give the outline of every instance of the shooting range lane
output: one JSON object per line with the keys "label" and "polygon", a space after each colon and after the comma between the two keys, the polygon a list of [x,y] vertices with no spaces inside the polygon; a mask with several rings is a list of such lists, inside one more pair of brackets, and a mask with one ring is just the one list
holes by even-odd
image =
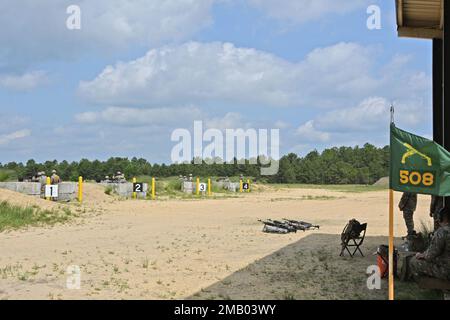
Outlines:
{"label": "shooting range lane", "polygon": [[[80,218],[69,224],[0,233],[0,298],[54,298],[71,299],[102,298],[106,299],[137,298],[156,299],[189,297],[237,273],[242,269],[295,243],[312,235],[339,235],[346,222],[353,217],[368,223],[368,238],[381,235],[386,236],[386,191],[363,193],[346,193],[315,189],[276,189],[267,188],[262,192],[244,193],[238,198],[216,200],[188,201],[173,200],[161,201],[143,201],[123,200],[105,195],[103,188],[86,182],[84,192],[84,201],[82,205],[68,205],[71,209],[85,211]],[[263,234],[257,218],[290,219],[300,219],[321,225],[320,230],[284,235]],[[350,260],[338,258],[340,241],[333,243],[328,240],[311,242],[305,247],[306,253],[327,246],[336,261],[346,267]],[[73,264],[81,267],[82,285],[81,290],[66,290],[66,267]],[[276,284],[256,282],[252,290],[270,292],[271,298],[279,298],[284,292]],[[428,221],[429,197],[420,197],[416,220]],[[7,199],[12,203],[26,203],[22,194],[0,190],[0,199]],[[405,233],[401,214],[395,215],[397,237]],[[33,204],[40,206],[58,206],[50,202],[29,197]],[[225,285],[231,292],[237,292],[243,284],[238,281]],[[369,260],[374,248],[363,246],[363,250]],[[360,274],[364,274],[366,270],[355,270]],[[377,241],[372,246],[382,244]],[[316,200],[304,200],[309,197]],[[399,200],[397,193],[395,201]]]}

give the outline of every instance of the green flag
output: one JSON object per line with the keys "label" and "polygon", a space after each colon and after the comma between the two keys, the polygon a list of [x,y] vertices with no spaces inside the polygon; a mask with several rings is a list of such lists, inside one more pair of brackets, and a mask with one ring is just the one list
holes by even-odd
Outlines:
{"label": "green flag", "polygon": [[407,132],[397,128],[394,124],[391,124],[390,141],[390,188],[397,191],[444,196],[450,196],[450,153],[437,143],[422,137]]}

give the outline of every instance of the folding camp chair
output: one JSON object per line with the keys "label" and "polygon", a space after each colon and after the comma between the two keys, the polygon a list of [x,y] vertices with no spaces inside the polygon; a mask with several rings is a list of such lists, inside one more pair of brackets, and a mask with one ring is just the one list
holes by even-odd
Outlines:
{"label": "folding camp chair", "polygon": [[[341,235],[341,243],[342,249],[340,255],[341,256],[343,256],[346,249],[352,258],[356,254],[357,250],[364,258],[364,256],[361,250],[360,251],[360,246],[363,244],[366,232],[367,227],[367,223],[363,223],[365,224],[361,224],[359,230],[352,230],[355,231],[353,236],[349,236],[347,232],[346,232],[349,226],[349,224],[347,224],[343,231]],[[353,247],[355,248],[352,253],[349,248],[354,248]]]}

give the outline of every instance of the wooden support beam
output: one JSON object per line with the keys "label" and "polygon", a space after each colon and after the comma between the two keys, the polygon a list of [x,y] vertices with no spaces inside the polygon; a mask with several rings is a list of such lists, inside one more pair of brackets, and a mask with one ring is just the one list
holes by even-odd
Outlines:
{"label": "wooden support beam", "polygon": [[425,28],[403,27],[398,27],[398,36],[401,37],[413,38],[432,39],[442,39],[443,37],[443,31],[438,29],[430,28]]}
{"label": "wooden support beam", "polygon": [[433,39],[433,72],[432,70],[433,78],[433,140],[437,143],[443,146],[443,39]]}
{"label": "wooden support beam", "polygon": [[444,147],[448,150],[450,150],[450,1],[445,1],[444,6],[444,25],[443,56],[443,90],[444,112]]}
{"label": "wooden support beam", "polygon": [[398,0],[397,4],[398,20],[398,26],[403,27],[403,0]]}

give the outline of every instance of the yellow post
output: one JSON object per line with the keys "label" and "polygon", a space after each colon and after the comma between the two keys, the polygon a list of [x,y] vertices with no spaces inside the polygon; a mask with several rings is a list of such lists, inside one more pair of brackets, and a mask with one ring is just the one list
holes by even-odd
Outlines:
{"label": "yellow post", "polygon": [[200,181],[199,177],[197,177],[196,182],[196,194],[199,195],[200,193],[199,187],[200,183]]}
{"label": "yellow post", "polygon": [[211,180],[209,177],[208,182],[208,195],[211,196]]}
{"label": "yellow post", "polygon": [[[136,199],[137,198],[137,194],[133,189],[133,194],[132,195],[133,199]],[[134,185],[137,181],[135,176],[132,181],[133,181],[133,187],[134,189]]]}
{"label": "yellow post", "polygon": [[247,181],[248,187],[247,192],[250,192],[250,179],[247,179]]}
{"label": "yellow post", "polygon": [[243,182],[241,178],[240,183],[240,189],[239,190],[241,191],[238,191],[242,193],[243,191]]}
{"label": "yellow post", "polygon": [[152,181],[152,198],[154,201],[156,196],[155,183],[155,179],[153,176]]}
{"label": "yellow post", "polygon": [[78,201],[81,203],[83,199],[83,179],[80,175],[79,177],[78,184]]}
{"label": "yellow post", "polygon": [[[46,185],[51,185],[51,181],[50,177],[47,177],[46,180]],[[51,197],[46,197],[46,200],[51,200]]]}
{"label": "yellow post", "polygon": [[393,200],[394,194],[392,189],[390,189],[389,192],[389,300],[394,300],[394,202],[394,198]]}

